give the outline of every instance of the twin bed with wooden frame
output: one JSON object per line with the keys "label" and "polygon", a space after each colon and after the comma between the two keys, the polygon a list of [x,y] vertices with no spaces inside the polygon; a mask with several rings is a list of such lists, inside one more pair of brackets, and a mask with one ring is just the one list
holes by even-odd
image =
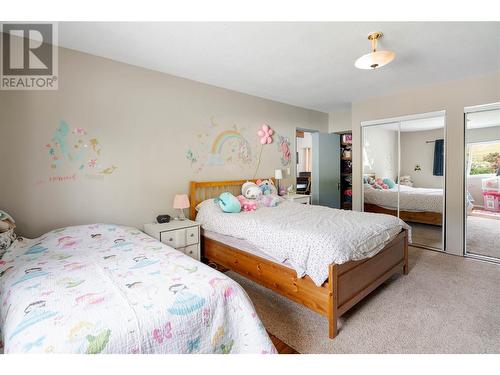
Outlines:
{"label": "twin bed with wooden frame", "polygon": [[[207,237],[202,236],[202,256],[205,261],[218,265],[238,273],[257,283],[262,285],[326,317],[329,324],[329,337],[334,338],[337,334],[337,319],[394,274],[400,273],[408,274],[408,233],[404,228],[398,235],[373,257],[357,261],[350,261],[341,265],[333,264],[328,264],[328,280],[319,287],[307,276],[298,279],[296,271],[283,265]],[[217,197],[221,192],[228,191],[236,195],[240,195],[241,185],[248,180],[234,180],[232,181],[213,181],[199,182],[191,181],[190,186],[190,218],[195,221],[196,215],[196,206],[204,200]]]}

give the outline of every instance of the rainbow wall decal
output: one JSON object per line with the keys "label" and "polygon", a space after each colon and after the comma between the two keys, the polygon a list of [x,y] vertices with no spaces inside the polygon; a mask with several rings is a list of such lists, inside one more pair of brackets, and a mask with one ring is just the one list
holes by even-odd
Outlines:
{"label": "rainbow wall decal", "polygon": [[224,145],[231,140],[236,140],[238,143],[237,158],[242,162],[247,163],[251,161],[251,148],[249,143],[239,132],[232,130],[228,130],[221,133],[217,136],[212,144],[211,150],[208,161],[208,165],[224,165],[225,163],[222,154],[224,149]]}

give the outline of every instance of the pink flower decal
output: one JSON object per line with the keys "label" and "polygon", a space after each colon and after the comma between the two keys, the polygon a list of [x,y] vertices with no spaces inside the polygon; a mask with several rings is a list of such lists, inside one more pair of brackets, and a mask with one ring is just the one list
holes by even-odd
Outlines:
{"label": "pink flower decal", "polygon": [[271,144],[273,141],[272,134],[273,136],[274,132],[268,125],[264,124],[263,124],[257,133],[260,138],[260,143],[263,145],[267,144]]}

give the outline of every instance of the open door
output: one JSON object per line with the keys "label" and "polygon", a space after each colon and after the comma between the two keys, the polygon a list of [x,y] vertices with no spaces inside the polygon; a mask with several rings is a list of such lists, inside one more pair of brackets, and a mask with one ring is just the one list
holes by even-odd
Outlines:
{"label": "open door", "polygon": [[340,135],[336,134],[317,133],[312,133],[312,185],[311,198],[313,204],[321,205],[336,208],[340,208]]}

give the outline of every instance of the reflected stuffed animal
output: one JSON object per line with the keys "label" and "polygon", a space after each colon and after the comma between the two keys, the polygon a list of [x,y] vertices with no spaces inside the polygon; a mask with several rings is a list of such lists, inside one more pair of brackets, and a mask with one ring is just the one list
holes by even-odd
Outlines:
{"label": "reflected stuffed animal", "polygon": [[253,211],[257,209],[257,205],[255,200],[251,200],[247,199],[242,195],[240,195],[237,197],[241,205],[241,210],[246,212],[251,211]]}
{"label": "reflected stuffed animal", "polygon": [[230,213],[239,213],[241,210],[241,205],[239,200],[232,194],[228,192],[225,192],[220,194],[219,198],[214,199],[214,202],[219,204],[220,208],[225,212]]}

